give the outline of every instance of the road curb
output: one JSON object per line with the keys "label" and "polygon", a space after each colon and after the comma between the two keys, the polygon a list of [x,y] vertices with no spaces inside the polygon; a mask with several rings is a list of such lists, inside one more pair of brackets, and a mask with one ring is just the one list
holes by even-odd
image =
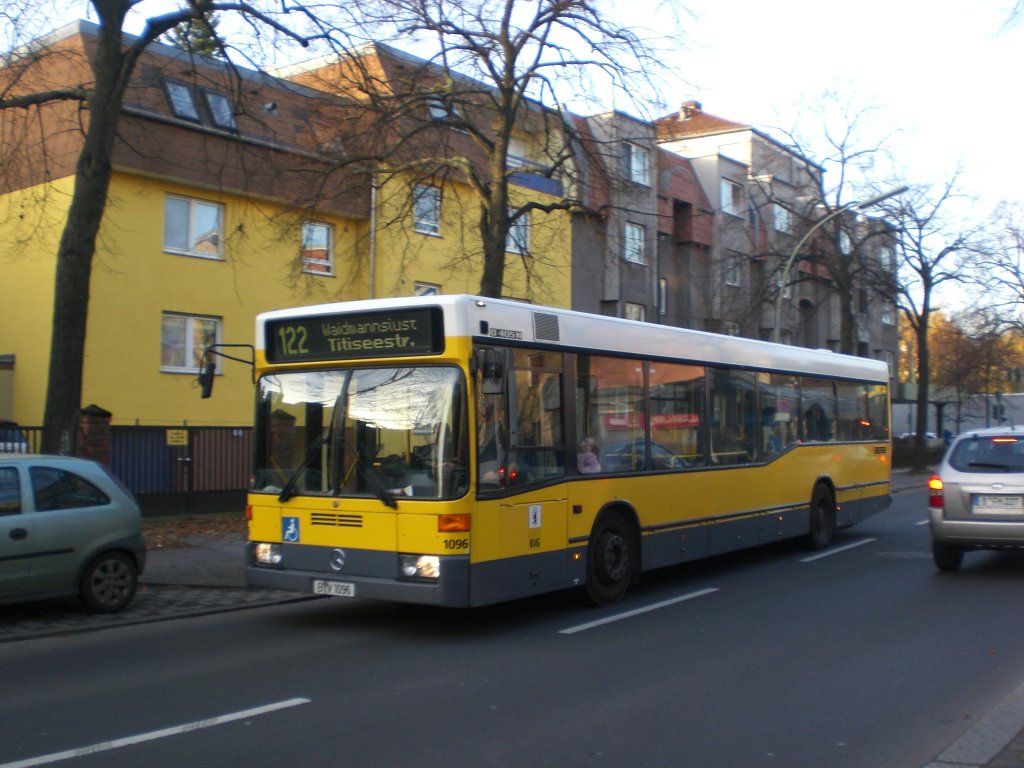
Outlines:
{"label": "road curb", "polygon": [[[983,768],[990,765],[994,767],[1003,763],[992,763],[1007,747],[1024,734],[1024,684],[1021,684],[1016,690],[988,713],[964,735],[950,746],[925,768]],[[1008,768],[1019,763],[1005,763]]]}

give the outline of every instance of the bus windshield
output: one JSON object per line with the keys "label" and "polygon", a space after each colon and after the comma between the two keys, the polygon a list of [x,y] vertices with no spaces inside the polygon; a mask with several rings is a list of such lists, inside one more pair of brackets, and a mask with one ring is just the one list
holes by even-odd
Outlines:
{"label": "bus windshield", "polygon": [[296,494],[330,496],[372,496],[393,508],[401,498],[450,499],[467,493],[468,450],[465,384],[459,368],[442,366],[419,366],[303,371],[266,375],[259,380],[257,391],[256,453],[253,492],[278,494],[283,501]]}

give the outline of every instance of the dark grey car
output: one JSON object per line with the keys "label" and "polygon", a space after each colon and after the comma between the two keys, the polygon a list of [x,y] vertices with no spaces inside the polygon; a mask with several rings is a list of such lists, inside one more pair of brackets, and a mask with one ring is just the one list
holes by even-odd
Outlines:
{"label": "dark grey car", "polygon": [[145,563],[145,548],[141,533],[139,505],[129,491],[102,465],[75,457],[24,455],[0,455],[0,604],[76,595],[92,610],[99,612],[117,612],[131,601]]}
{"label": "dark grey car", "polygon": [[929,509],[933,554],[936,565],[943,571],[955,571],[960,567],[965,550],[981,548],[985,549],[1024,548],[1024,427],[1003,427],[964,433],[955,439],[929,483]]}

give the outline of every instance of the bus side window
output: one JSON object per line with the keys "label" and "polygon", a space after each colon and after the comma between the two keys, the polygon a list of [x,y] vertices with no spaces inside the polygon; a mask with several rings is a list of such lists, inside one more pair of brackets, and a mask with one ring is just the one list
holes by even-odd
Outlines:
{"label": "bus side window", "polygon": [[809,442],[827,442],[835,439],[836,403],[834,385],[832,381],[803,377],[801,381],[801,406],[803,418],[804,439]]}
{"label": "bus side window", "polygon": [[645,469],[646,456],[645,407],[643,362],[635,359],[580,355],[577,360],[576,383],[577,434],[594,436],[600,448],[597,457],[602,473],[617,472],[631,472]]}
{"label": "bus side window", "polygon": [[759,427],[759,420],[756,416],[755,385],[753,374],[747,372],[725,369],[710,369],[712,461],[716,464],[741,464],[753,461],[756,454],[755,434]]}
{"label": "bus side window", "polygon": [[515,392],[512,399],[510,455],[510,464],[515,474],[510,477],[510,483],[541,482],[564,475],[566,450],[563,430],[562,381],[562,354],[553,352],[517,350],[514,356],[515,373],[514,378]]}

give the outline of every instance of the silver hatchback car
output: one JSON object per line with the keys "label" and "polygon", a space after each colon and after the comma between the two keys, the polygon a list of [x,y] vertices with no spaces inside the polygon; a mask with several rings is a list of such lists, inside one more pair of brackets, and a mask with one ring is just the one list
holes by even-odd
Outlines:
{"label": "silver hatchback car", "polygon": [[0,455],[0,604],[77,595],[92,611],[109,613],[120,610],[131,601],[145,563],[146,550],[141,533],[140,509],[132,494],[101,464],[79,458],[22,454]]}
{"label": "silver hatchback car", "polygon": [[1004,427],[966,432],[957,437],[944,456],[935,475],[929,480],[929,509],[933,556],[937,567],[944,571],[955,571],[960,567],[965,551],[969,549],[1024,549],[1024,427]]}

